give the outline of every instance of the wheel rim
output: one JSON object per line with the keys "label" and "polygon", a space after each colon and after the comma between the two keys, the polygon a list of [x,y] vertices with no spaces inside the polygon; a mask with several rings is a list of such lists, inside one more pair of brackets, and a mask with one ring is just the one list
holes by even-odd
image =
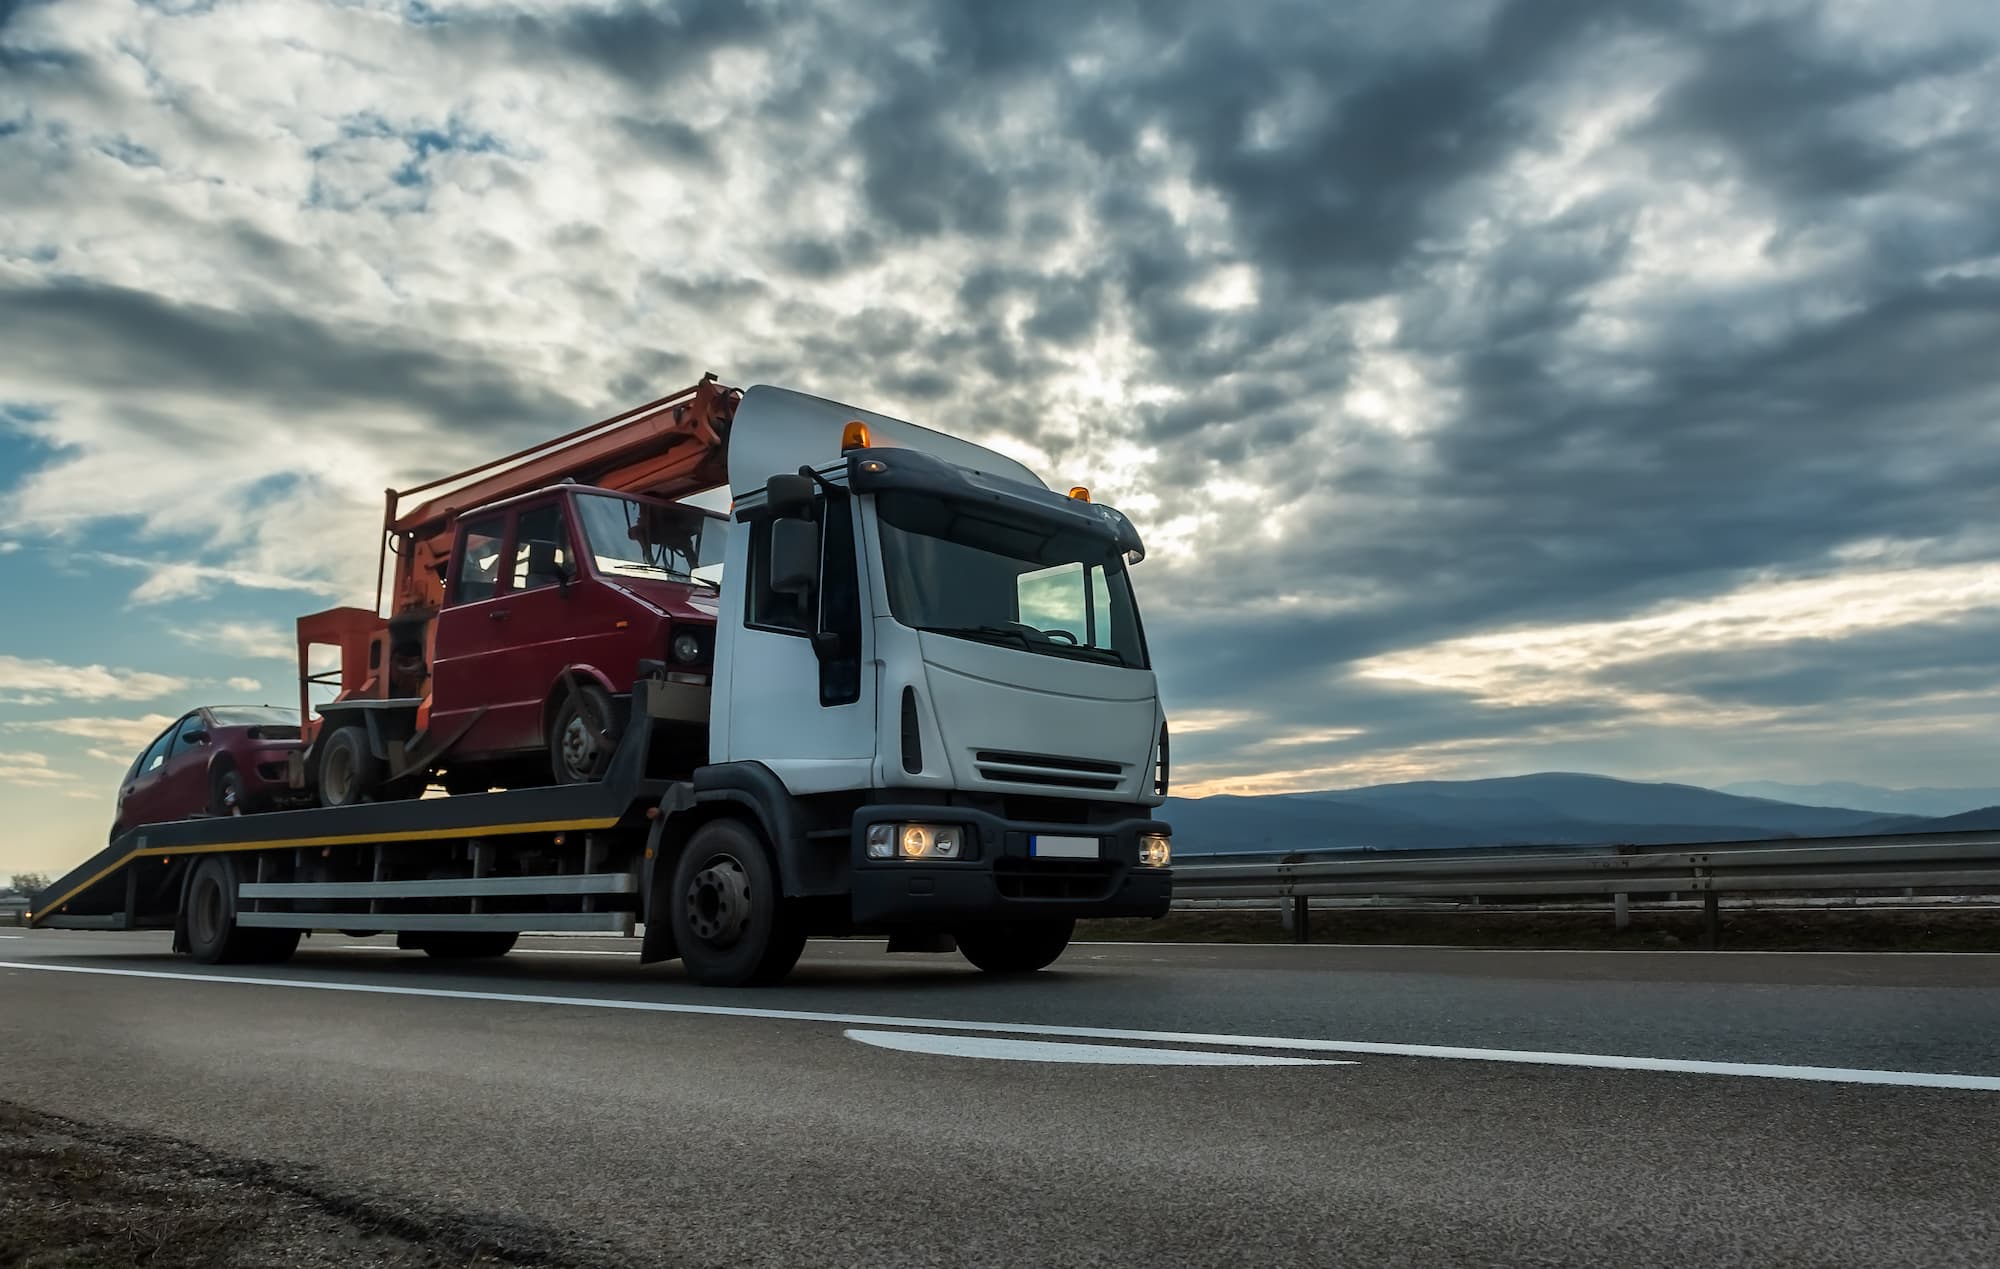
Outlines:
{"label": "wheel rim", "polygon": [[752,914],[752,896],[747,873],[738,859],[727,855],[718,855],[707,861],[691,880],[685,898],[690,931],[701,941],[717,947],[732,947],[743,935]]}
{"label": "wheel rim", "polygon": [[241,811],[242,795],[242,781],[240,775],[233,770],[224,774],[219,784],[218,806],[225,815]]}
{"label": "wheel rim", "polygon": [[213,943],[219,936],[223,920],[223,898],[221,886],[211,878],[206,878],[196,887],[191,914],[191,923],[193,927],[193,941],[204,946]]}
{"label": "wheel rim", "polygon": [[566,770],[573,776],[586,777],[594,773],[599,751],[594,735],[582,713],[578,712],[570,717],[562,731],[560,750]]}

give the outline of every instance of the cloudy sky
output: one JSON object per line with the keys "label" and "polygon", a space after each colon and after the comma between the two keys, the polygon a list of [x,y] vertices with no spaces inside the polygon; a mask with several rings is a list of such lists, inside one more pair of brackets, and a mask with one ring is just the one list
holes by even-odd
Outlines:
{"label": "cloudy sky", "polygon": [[1271,790],[1560,769],[1716,783],[1752,778],[1990,785],[2000,751],[2000,15],[1988,0],[1781,3],[918,3],[492,4],[451,0],[0,0],[0,806],[0,867],[64,867],[102,837],[120,767],[165,719],[201,701],[289,698],[288,620],[371,590],[380,494],[694,381],[779,382],[978,437],[1126,507],[1153,547],[1138,576],[1188,791]]}

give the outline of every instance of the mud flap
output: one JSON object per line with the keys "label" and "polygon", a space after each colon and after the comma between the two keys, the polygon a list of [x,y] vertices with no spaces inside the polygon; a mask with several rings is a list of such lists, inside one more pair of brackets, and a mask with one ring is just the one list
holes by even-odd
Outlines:
{"label": "mud flap", "polygon": [[667,826],[673,818],[693,808],[695,804],[692,787],[684,783],[676,783],[664,795],[650,826],[645,854],[643,889],[645,900],[643,910],[645,932],[642,940],[640,962],[646,964],[678,958],[669,911],[671,884],[680,841],[688,834],[678,830],[673,836],[674,844],[671,850],[667,847]]}

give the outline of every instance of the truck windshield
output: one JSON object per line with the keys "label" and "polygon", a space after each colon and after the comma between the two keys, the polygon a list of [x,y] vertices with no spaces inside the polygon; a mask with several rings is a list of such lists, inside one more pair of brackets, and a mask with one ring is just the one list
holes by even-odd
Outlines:
{"label": "truck windshield", "polygon": [[723,538],[718,518],[692,507],[666,506],[603,494],[579,494],[575,499],[579,521],[599,574],[618,576],[668,578],[717,584],[715,576],[721,565]]}
{"label": "truck windshield", "polygon": [[1019,518],[998,518],[993,508],[924,494],[897,492],[877,495],[877,514],[889,600],[897,620],[916,629],[1017,648],[1029,652],[1141,668],[1148,664],[1124,561],[1116,544],[1107,537]]}

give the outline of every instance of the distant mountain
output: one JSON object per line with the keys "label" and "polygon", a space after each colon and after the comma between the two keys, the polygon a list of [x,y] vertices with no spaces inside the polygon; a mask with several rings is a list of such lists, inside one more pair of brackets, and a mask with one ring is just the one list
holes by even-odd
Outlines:
{"label": "distant mountain", "polygon": [[1801,805],[1677,784],[1647,784],[1576,773],[1546,773],[1489,780],[1412,782],[1315,793],[1170,800],[1163,815],[1174,825],[1176,850],[1183,854],[1375,848],[1380,849],[1458,848],[1518,844],[1662,843],[1834,835],[1875,830],[1883,817],[1869,810]]}
{"label": "distant mountain", "polygon": [[1863,825],[1859,831],[1871,835],[1881,835],[1916,832],[1954,832],[2000,830],[2000,805],[1976,809],[1947,817],[1901,816],[1880,818]]}
{"label": "distant mountain", "polygon": [[1951,816],[2000,804],[2000,787],[1982,788],[1888,788],[1849,782],[1825,782],[1814,784],[1789,784],[1758,780],[1723,786],[1722,792],[1804,804],[1852,807],[1894,815],[1930,817]]}

